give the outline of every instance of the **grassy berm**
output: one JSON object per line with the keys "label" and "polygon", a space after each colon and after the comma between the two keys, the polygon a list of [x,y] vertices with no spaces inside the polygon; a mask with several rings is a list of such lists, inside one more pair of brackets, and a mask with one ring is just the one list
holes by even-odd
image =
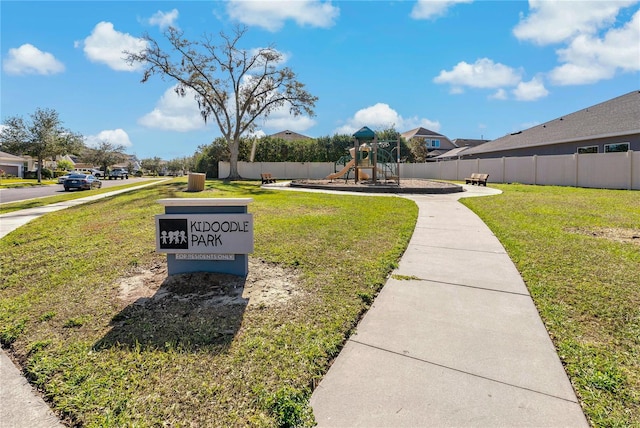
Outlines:
{"label": "grassy berm", "polygon": [[[0,241],[0,341],[24,368],[27,375],[67,424],[75,426],[308,426],[314,423],[308,401],[313,390],[396,264],[410,239],[417,215],[416,204],[403,198],[336,195],[262,190],[256,182],[223,183],[209,180],[203,193],[187,193],[185,180],[172,182],[48,214],[11,233]],[[254,215],[255,251],[250,257],[251,271],[246,284],[223,276],[197,274],[166,279],[165,256],[156,253],[154,215],[164,212],[156,200],[169,197],[254,197],[248,211]]]}
{"label": "grassy berm", "polygon": [[584,410],[592,425],[598,427],[640,427],[640,191],[629,191],[512,185],[494,185],[504,190],[505,194],[493,197],[462,199],[463,203],[477,212],[501,241],[523,277],[554,343]]}

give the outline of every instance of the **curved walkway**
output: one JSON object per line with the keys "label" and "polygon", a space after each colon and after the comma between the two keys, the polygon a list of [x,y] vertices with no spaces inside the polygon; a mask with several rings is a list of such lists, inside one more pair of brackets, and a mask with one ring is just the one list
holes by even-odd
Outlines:
{"label": "curved walkway", "polygon": [[559,358],[523,281],[501,244],[479,217],[457,201],[460,197],[479,196],[496,193],[495,189],[465,186],[466,193],[449,195],[408,195],[419,206],[419,217],[412,238],[398,266],[312,396],[311,403],[319,427],[589,427]]}

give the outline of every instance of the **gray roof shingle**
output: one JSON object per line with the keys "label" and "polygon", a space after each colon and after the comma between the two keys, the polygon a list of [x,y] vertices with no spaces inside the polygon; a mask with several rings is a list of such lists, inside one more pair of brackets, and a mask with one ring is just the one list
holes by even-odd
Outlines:
{"label": "gray roof shingle", "polygon": [[274,134],[269,135],[269,137],[274,138],[279,138],[290,141],[295,141],[312,139],[312,138],[289,130],[285,130]]}
{"label": "gray roof shingle", "polygon": [[465,155],[502,151],[569,142],[584,140],[590,138],[640,133],[640,91],[633,91],[626,94],[550,121],[519,132],[513,133],[465,151]]}
{"label": "gray roof shingle", "polygon": [[408,140],[416,136],[421,137],[442,137],[447,138],[443,135],[438,133],[422,127],[419,127],[405,132],[401,134],[402,137]]}

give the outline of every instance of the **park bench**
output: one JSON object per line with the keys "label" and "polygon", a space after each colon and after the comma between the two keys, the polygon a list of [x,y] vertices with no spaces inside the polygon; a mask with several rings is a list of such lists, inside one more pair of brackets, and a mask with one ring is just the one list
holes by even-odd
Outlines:
{"label": "park bench", "polygon": [[272,174],[270,173],[261,173],[261,176],[262,184],[275,183],[276,181],[276,179],[272,177]]}
{"label": "park bench", "polygon": [[476,173],[472,173],[470,178],[465,178],[466,185],[467,184],[472,184],[483,185],[486,187],[487,182],[489,175],[489,174]]}

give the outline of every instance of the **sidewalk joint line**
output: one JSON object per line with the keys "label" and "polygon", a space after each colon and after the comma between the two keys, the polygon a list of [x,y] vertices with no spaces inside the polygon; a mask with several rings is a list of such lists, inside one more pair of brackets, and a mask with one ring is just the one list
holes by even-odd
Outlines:
{"label": "sidewalk joint line", "polygon": [[432,282],[445,285],[449,285],[453,286],[471,288],[481,290],[494,292],[508,294],[512,294],[526,297],[530,298],[531,297],[529,293],[525,293],[512,291],[502,290],[485,287],[456,283],[449,282],[422,278],[418,278],[413,280],[428,282]]}
{"label": "sidewalk joint line", "polygon": [[478,227],[466,227],[462,226],[460,227],[445,227],[437,226],[439,227],[424,225],[416,225],[415,229],[426,229],[440,231],[451,231],[460,232],[460,231],[480,233],[485,233],[489,232],[493,236],[491,232],[487,230],[482,230]]}
{"label": "sidewalk joint line", "polygon": [[467,375],[483,379],[492,382],[539,394],[575,404],[578,404],[578,402],[562,397],[530,388],[517,385],[485,376],[459,369],[442,364],[430,361],[420,358],[387,349],[377,346],[361,342],[350,338],[349,341],[356,343],[360,345],[375,349],[402,357],[407,358],[424,363]]}
{"label": "sidewalk joint line", "polygon": [[431,248],[444,249],[458,251],[472,252],[490,254],[503,255],[507,255],[506,251],[498,251],[500,252],[492,251],[474,249],[462,248],[457,248],[445,246],[441,246],[425,244],[414,244],[415,246]]}

